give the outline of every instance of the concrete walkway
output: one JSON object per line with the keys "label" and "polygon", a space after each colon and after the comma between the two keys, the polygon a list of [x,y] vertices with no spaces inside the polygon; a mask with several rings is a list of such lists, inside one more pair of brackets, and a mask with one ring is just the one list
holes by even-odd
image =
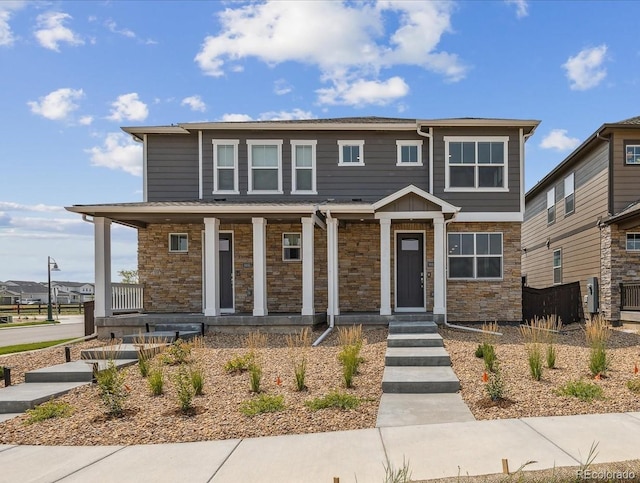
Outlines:
{"label": "concrete walkway", "polygon": [[385,464],[400,468],[408,460],[413,480],[502,473],[502,458],[508,459],[510,469],[514,470],[527,461],[537,461],[526,468],[534,470],[565,466],[576,466],[586,461],[592,443],[598,443],[596,463],[614,462],[640,458],[640,413],[609,414],[465,422],[379,428],[340,432],[268,437],[247,439],[158,445],[91,447],[0,446],[0,482],[81,482],[92,481],[122,483],[187,481],[191,483],[283,482],[332,483],[337,476],[340,482],[383,482]]}

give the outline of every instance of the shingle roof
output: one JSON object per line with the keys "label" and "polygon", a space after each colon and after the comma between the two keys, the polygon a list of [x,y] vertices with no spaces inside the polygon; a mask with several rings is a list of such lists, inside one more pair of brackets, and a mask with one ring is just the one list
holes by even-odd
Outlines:
{"label": "shingle roof", "polygon": [[636,116],[636,117],[629,118],[618,122],[617,124],[623,124],[636,125],[640,125],[640,116]]}

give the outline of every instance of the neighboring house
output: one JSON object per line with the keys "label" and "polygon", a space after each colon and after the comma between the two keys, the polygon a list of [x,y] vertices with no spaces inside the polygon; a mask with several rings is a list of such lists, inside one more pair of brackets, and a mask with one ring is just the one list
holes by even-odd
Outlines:
{"label": "neighboring house", "polygon": [[93,217],[96,247],[95,312],[100,324],[127,324],[125,316],[113,319],[110,246],[112,222],[138,229],[138,269],[147,321],[153,313],[158,320],[183,320],[176,314],[201,314],[190,317],[210,325],[282,325],[356,321],[385,323],[397,313],[431,313],[436,321],[521,320],[520,233],[524,212],[524,145],[539,121],[477,118],[426,120],[367,117],[294,121],[188,123],[170,126],[122,128],[143,146],[143,202],[72,206],[67,210]]}
{"label": "neighboring house", "polygon": [[[640,116],[615,123],[604,124],[526,194],[525,219],[522,230],[522,273],[527,285],[537,288],[578,281],[585,304],[584,312],[601,311],[609,321],[616,323],[622,320],[640,320],[640,265]],[[590,294],[588,282],[593,286],[596,299],[593,305],[585,305]],[[592,278],[597,278],[598,283],[592,284]]]}
{"label": "neighboring house", "polygon": [[7,285],[6,283],[0,282],[0,305],[9,305],[18,303],[20,299],[20,292],[14,290],[15,288],[13,284]]}
{"label": "neighboring house", "polygon": [[57,302],[62,303],[71,304],[82,303],[93,300],[94,296],[94,284],[77,282],[60,281],[52,282],[52,288],[57,289]]}
{"label": "neighboring house", "polygon": [[28,303],[26,302],[45,303],[48,301],[48,293],[46,284],[28,281],[15,281],[11,280],[0,284],[6,291],[10,291],[12,295],[17,295],[17,300],[14,302]]}

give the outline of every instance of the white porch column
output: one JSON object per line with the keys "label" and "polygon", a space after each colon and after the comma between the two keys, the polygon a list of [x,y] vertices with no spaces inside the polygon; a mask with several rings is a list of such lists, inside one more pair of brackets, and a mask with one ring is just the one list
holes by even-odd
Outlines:
{"label": "white porch column", "polygon": [[390,301],[391,293],[391,276],[390,249],[391,219],[380,218],[380,315],[391,315],[391,305]]}
{"label": "white porch column", "polygon": [[311,217],[301,219],[302,225],[302,310],[301,315],[314,315],[314,219]]}
{"label": "white porch column", "polygon": [[445,315],[445,277],[447,277],[446,268],[446,245],[445,240],[446,234],[444,228],[444,218],[440,217],[433,220],[434,232],[434,265],[433,276],[434,300],[433,315]]}
{"label": "white porch column", "polygon": [[266,225],[267,223],[265,218],[252,218],[253,230],[253,277],[254,287],[253,291],[254,303],[253,316],[264,316],[268,314],[267,308],[266,275]]}
{"label": "white porch column", "polygon": [[205,293],[204,312],[205,316],[216,316],[220,315],[219,264],[219,230],[220,220],[215,218],[204,218],[205,230],[205,245],[204,249],[205,259]]}
{"label": "white porch column", "polygon": [[94,217],[94,232],[95,250],[94,254],[95,264],[95,300],[94,313],[95,317],[107,317],[112,315],[111,265],[111,220],[103,217]]}
{"label": "white porch column", "polygon": [[327,315],[339,315],[339,294],[338,251],[338,220],[334,218],[327,219],[327,264],[328,286],[328,306]]}

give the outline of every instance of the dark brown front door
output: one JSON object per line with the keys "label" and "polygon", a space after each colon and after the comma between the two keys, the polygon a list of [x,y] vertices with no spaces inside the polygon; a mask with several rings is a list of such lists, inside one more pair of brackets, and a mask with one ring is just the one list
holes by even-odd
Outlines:
{"label": "dark brown front door", "polygon": [[396,263],[397,267],[396,272],[396,287],[397,293],[396,300],[398,309],[424,309],[425,305],[424,294],[424,237],[423,233],[398,233],[396,237],[396,251],[397,259]]}
{"label": "dark brown front door", "polygon": [[233,242],[231,233],[219,233],[219,272],[220,294],[220,308],[229,310],[234,308],[233,291]]}

